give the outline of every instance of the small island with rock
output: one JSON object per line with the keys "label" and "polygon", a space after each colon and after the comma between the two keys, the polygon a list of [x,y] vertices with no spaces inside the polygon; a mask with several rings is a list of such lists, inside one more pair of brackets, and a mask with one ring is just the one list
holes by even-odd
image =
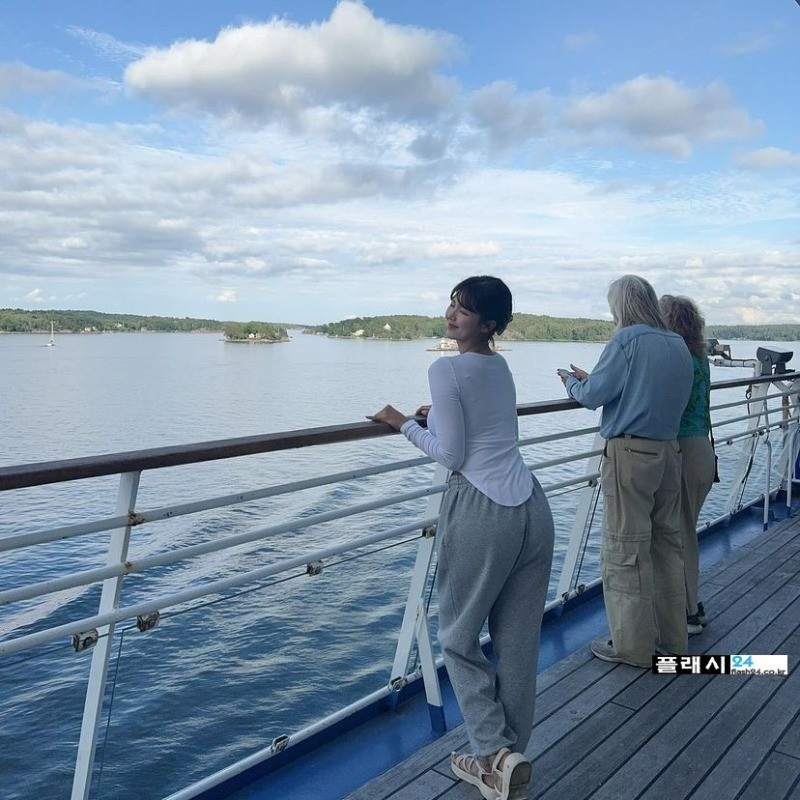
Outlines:
{"label": "small island with rock", "polygon": [[227,323],[223,326],[224,340],[229,343],[268,344],[288,342],[290,338],[286,328],[279,325],[261,322],[248,322],[246,323]]}

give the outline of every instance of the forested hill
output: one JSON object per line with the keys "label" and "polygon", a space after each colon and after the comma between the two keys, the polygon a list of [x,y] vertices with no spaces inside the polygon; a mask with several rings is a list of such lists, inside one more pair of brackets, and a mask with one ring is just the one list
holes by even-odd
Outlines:
{"label": "forested hill", "polygon": [[[332,336],[400,340],[420,339],[445,336],[446,327],[444,318],[415,315],[397,315],[353,318],[316,326],[264,322],[232,323],[209,319],[133,315],[76,310],[44,310],[0,309],[0,333],[49,333],[51,321],[56,331],[61,333],[145,331],[158,332],[223,331],[231,338],[248,337],[250,332],[258,333],[258,339],[286,339],[286,328],[304,328],[305,332]],[[605,341],[612,335],[613,327],[609,321],[578,318],[564,318],[518,313],[503,336],[503,340],[552,341]],[[760,341],[800,341],[800,324],[778,324],[774,325],[709,325],[707,335],[723,342],[741,339]]]}
{"label": "forested hill", "polygon": [[[101,332],[126,332],[139,331],[164,332],[223,331],[228,323],[210,319],[164,317],[71,310],[43,310],[31,311],[19,309],[0,309],[0,332],[17,333],[50,333],[51,321],[56,332],[64,333]],[[279,323],[249,323],[260,326],[265,330],[269,329],[278,338],[286,338],[285,326]]]}
{"label": "forested hill", "polygon": [[[308,328],[305,332],[341,337],[373,338],[377,339],[404,340],[445,336],[446,324],[443,317],[431,317],[408,315],[395,315],[349,319]],[[612,323],[600,320],[559,318],[519,313],[514,315],[513,320],[502,337],[503,340],[566,341],[606,341],[613,331]]]}
{"label": "forested hill", "polygon": [[[368,338],[394,340],[406,340],[445,336],[446,326],[443,317],[431,317],[411,315],[391,315],[372,317],[361,317],[308,327],[304,332],[340,337]],[[515,315],[507,330],[502,336],[502,340],[549,341],[607,341],[612,334],[613,326],[610,321],[579,318],[562,318],[520,313]],[[723,342],[733,339],[743,339],[759,341],[800,341],[800,324],[781,324],[777,325],[735,326],[708,326],[707,336],[717,338]]]}
{"label": "forested hill", "polygon": [[730,325],[726,326],[710,325],[707,329],[707,336],[715,338],[724,343],[730,340],[737,340],[742,339],[756,341],[781,341],[800,342],[800,324],[775,324],[773,325]]}

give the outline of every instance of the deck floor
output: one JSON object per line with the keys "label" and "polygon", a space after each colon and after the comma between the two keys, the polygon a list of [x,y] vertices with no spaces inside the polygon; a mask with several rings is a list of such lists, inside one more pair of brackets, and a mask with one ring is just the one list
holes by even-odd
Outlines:
{"label": "deck floor", "polygon": [[[599,661],[585,647],[539,675],[536,720],[527,755],[535,765],[528,798],[548,800],[635,800],[678,799],[713,800],[781,800],[800,796],[800,517],[776,522],[764,536],[736,550],[729,558],[704,573],[700,592],[710,620],[702,635],[690,637],[690,652],[725,654],[789,654],[789,676],[690,675],[668,676]],[[447,764],[449,751],[466,747],[467,738],[462,724],[349,796],[349,800],[473,800],[481,797],[477,789],[454,779]]]}

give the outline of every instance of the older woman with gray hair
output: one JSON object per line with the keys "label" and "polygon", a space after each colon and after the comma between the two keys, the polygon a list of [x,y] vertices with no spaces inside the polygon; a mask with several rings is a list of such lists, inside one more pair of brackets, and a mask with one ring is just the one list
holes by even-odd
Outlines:
{"label": "older woman with gray hair", "polygon": [[601,570],[610,637],[592,641],[591,651],[599,659],[650,668],[655,652],[686,653],[688,648],[685,608],[684,573],[680,519],[681,457],[677,438],[680,421],[691,391],[693,373],[691,356],[682,338],[666,328],[653,287],[638,275],[625,275],[611,283],[607,298],[616,328],[591,375],[571,364],[573,371],[560,373],[568,394],[586,408],[602,408],[600,432],[606,441],[600,476],[604,501]]}

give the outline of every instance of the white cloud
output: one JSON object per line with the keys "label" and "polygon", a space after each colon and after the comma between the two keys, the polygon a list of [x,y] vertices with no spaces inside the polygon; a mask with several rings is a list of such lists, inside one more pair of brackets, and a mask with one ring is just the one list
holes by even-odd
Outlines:
{"label": "white cloud", "polygon": [[469,105],[473,124],[487,133],[492,146],[507,147],[520,143],[534,136],[542,134],[547,129],[547,116],[550,102],[549,93],[545,91],[524,95],[518,93],[514,84],[508,81],[497,81],[478,90],[472,95]]}
{"label": "white cloud", "polygon": [[744,168],[754,170],[789,169],[800,169],[800,153],[795,153],[785,149],[774,147],[767,147],[739,154],[736,159],[737,164]]}
{"label": "white cloud", "polygon": [[204,111],[217,115],[234,115],[243,120],[261,123],[282,120],[297,124],[306,110],[327,107],[370,108],[403,117],[436,116],[451,100],[453,84],[436,70],[454,53],[456,40],[447,34],[389,23],[376,18],[366,6],[352,0],[343,0],[334,8],[328,21],[301,26],[276,17],[266,23],[224,29],[213,42],[192,40],[178,42],[167,49],[150,51],[125,70],[125,84],[134,93],[170,107]]}
{"label": "white cloud", "polygon": [[502,247],[495,242],[463,242],[446,241],[433,244],[427,248],[426,255],[435,258],[484,258],[499,255],[502,251]]}
{"label": "white cloud", "polygon": [[[472,270],[498,274],[512,285],[519,311],[606,317],[606,284],[623,272],[641,272],[661,290],[702,298],[710,322],[732,321],[743,306],[766,319],[796,307],[798,178],[795,153],[770,147],[741,155],[741,166],[778,169],[768,176],[737,170],[727,173],[699,155],[685,166],[641,157],[636,148],[686,157],[701,144],[750,135],[762,129],[718,84],[690,86],[668,77],[640,77],[597,93],[563,99],[548,91],[521,91],[513,81],[494,81],[467,91],[442,75],[456,42],[444,34],[383,22],[358,3],[344,2],[323,22],[299,26],[280,19],[228,29],[209,42],[179,42],[168,48],[146,52],[128,72],[128,89],[168,107],[158,124],[125,124],[141,106],[91,108],[92,119],[112,119],[108,124],[40,121],[0,111],[0,213],[4,221],[0,263],[5,298],[20,298],[34,285],[48,288],[26,302],[41,303],[48,296],[81,298],[81,307],[215,317],[221,302],[239,316],[311,322],[342,318],[342,312],[440,314],[450,288]],[[111,59],[130,59],[128,47],[77,28],[71,32]],[[180,107],[202,112],[188,122],[171,113]],[[744,281],[751,276],[775,289],[772,295]],[[595,155],[603,144],[615,147],[610,154]],[[557,127],[560,112],[570,128]]]}
{"label": "white cloud", "polygon": [[0,96],[8,95],[15,93],[50,94],[63,91],[79,89],[87,85],[85,82],[63,72],[55,70],[38,70],[20,62],[12,63],[0,63]]}
{"label": "white cloud", "polygon": [[768,49],[774,45],[774,40],[770,35],[758,33],[751,33],[740,38],[737,42],[721,47],[720,52],[732,56],[737,56],[755,53]]}
{"label": "white cloud", "polygon": [[668,77],[652,77],[643,75],[617,86],[604,94],[591,94],[572,100],[562,114],[562,121],[566,126],[588,134],[600,131],[617,131],[632,143],[643,149],[666,153],[679,158],[687,158],[697,144],[727,139],[745,138],[759,134],[763,129],[762,123],[751,118],[745,111],[734,106],[727,89],[719,81],[702,88],[690,88]]}
{"label": "white cloud", "polygon": [[35,288],[26,294],[24,297],[25,300],[31,302],[42,302],[44,298],[42,296],[42,290],[39,288]]}
{"label": "white cloud", "polygon": [[599,41],[599,37],[591,31],[587,31],[579,34],[574,34],[565,36],[563,42],[565,50],[572,52],[576,52],[587,48]]}
{"label": "white cloud", "polygon": [[95,53],[108,60],[120,62],[128,62],[143,55],[147,49],[143,44],[131,44],[123,42],[108,34],[79,26],[75,25],[69,25],[65,29],[70,35],[88,45]]}

